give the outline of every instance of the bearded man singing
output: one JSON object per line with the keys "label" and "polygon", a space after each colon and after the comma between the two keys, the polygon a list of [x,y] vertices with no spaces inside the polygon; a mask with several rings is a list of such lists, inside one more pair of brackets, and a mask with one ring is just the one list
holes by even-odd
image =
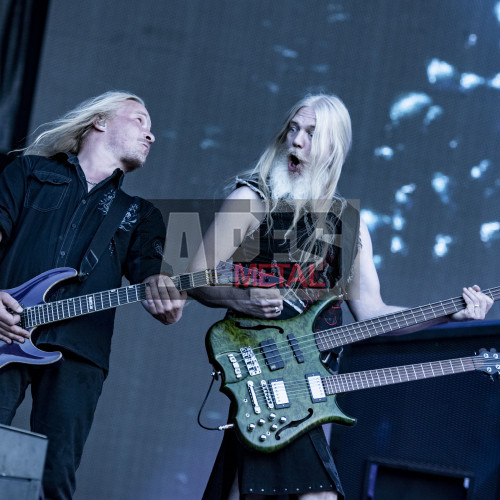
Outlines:
{"label": "bearded man singing", "polygon": [[[341,170],[351,145],[351,124],[349,114],[341,100],[332,95],[313,95],[306,97],[292,107],[284,123],[252,171],[237,179],[236,188],[229,196],[208,231],[191,267],[196,270],[214,266],[217,262],[231,258],[235,261],[276,267],[281,275],[281,287],[265,288],[206,287],[193,291],[192,295],[208,307],[228,307],[228,314],[261,318],[285,319],[301,313],[330,292],[343,295],[354,318],[359,321],[405,309],[385,304],[381,296],[378,276],[373,260],[371,239],[366,225],[358,216],[358,212],[336,193]],[[228,499],[269,497],[332,500],[343,497],[342,486],[322,428],[318,426],[278,451],[266,453],[251,450],[238,442],[234,432],[226,432],[203,499]],[[442,322],[483,319],[494,302],[475,285],[462,289],[466,307],[453,315],[396,331],[406,333]],[[341,324],[340,300],[336,300],[316,318],[315,328]]]}

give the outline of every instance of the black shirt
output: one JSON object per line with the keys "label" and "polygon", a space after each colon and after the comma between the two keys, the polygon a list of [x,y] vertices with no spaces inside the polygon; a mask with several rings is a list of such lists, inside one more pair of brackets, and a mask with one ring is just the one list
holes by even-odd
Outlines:
{"label": "black shirt", "polygon": [[[35,156],[20,156],[8,165],[0,176],[0,228],[3,237],[0,246],[0,289],[14,288],[43,272],[56,267],[71,267],[79,269],[82,258],[123,181],[123,172],[118,169],[89,192],[84,174],[75,155],[62,153],[50,158]],[[107,248],[88,278],[83,283],[76,280],[64,283],[48,300],[72,297],[119,287],[123,275],[133,284],[141,282],[147,277],[160,272],[165,234],[165,228],[161,214],[149,201],[136,197],[130,197],[130,206]],[[115,310],[111,309],[37,328],[37,344],[49,344],[68,349],[107,370],[108,366]]]}

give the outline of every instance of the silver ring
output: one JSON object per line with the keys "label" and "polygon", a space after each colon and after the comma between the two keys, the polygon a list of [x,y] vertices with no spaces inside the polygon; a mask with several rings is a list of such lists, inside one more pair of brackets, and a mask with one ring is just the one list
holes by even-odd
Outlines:
{"label": "silver ring", "polygon": [[279,307],[275,307],[274,311],[277,315],[278,313],[279,315],[280,311]]}
{"label": "silver ring", "polygon": [[474,304],[473,308],[474,307],[475,308],[479,308],[480,307],[479,304]]}

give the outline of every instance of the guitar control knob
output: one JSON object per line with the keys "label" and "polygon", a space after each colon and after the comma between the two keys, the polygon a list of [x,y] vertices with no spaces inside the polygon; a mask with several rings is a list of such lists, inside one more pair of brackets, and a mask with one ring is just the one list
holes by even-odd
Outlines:
{"label": "guitar control knob", "polygon": [[262,418],[258,420],[258,425],[262,426],[263,425],[265,424],[265,420]]}
{"label": "guitar control knob", "polygon": [[252,432],[255,428],[256,427],[254,423],[250,423],[249,425],[248,423],[247,430],[250,432]]}
{"label": "guitar control knob", "polygon": [[274,413],[270,413],[268,418],[269,418],[270,421],[272,421],[276,418],[276,414]]}
{"label": "guitar control knob", "polygon": [[262,443],[263,442],[267,439],[266,435],[262,434],[263,435],[260,435],[259,439]]}
{"label": "guitar control knob", "polygon": [[276,431],[278,427],[279,426],[275,423],[273,424],[272,424],[270,428],[272,432],[273,431]]}
{"label": "guitar control knob", "polygon": [[287,418],[283,416],[280,418],[280,423],[285,423],[287,420]]}

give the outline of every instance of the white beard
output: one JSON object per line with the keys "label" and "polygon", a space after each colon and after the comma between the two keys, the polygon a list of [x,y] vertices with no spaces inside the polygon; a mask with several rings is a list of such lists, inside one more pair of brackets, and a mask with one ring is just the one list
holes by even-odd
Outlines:
{"label": "white beard", "polygon": [[269,182],[272,199],[281,199],[310,200],[312,195],[311,192],[312,178],[311,173],[309,168],[303,168],[299,174],[291,174],[288,169],[288,158],[286,154],[281,154],[275,161],[270,173]]}

